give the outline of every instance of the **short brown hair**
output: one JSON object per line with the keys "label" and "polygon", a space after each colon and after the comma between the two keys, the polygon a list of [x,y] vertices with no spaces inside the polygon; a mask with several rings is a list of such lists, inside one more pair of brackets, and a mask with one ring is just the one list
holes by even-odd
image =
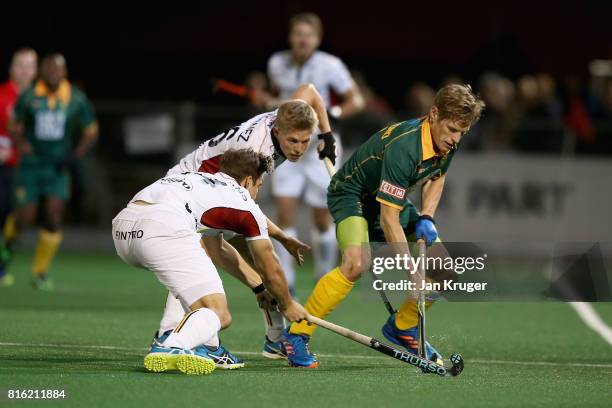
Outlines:
{"label": "short brown hair", "polygon": [[250,175],[255,180],[259,179],[264,173],[269,173],[272,168],[272,161],[271,157],[254,151],[250,148],[248,149],[231,149],[225,152],[221,158],[219,171],[224,173],[230,176],[240,182]]}
{"label": "short brown hair", "polygon": [[463,126],[470,127],[479,120],[485,105],[478,95],[474,93],[470,85],[456,84],[452,84],[443,87],[437,93],[434,99],[434,106],[438,107],[439,115],[439,120],[448,119],[457,122]]}
{"label": "short brown hair", "polygon": [[289,32],[291,32],[296,24],[301,23],[305,23],[309,25],[314,28],[318,35],[321,40],[323,36],[323,26],[320,18],[315,14],[311,12],[303,12],[305,13],[300,13],[292,17],[289,22]]}
{"label": "short brown hair", "polygon": [[297,99],[285,102],[280,105],[277,113],[276,126],[281,132],[290,131],[300,131],[307,130],[314,131],[318,125],[318,120],[317,115],[313,108],[304,101]]}

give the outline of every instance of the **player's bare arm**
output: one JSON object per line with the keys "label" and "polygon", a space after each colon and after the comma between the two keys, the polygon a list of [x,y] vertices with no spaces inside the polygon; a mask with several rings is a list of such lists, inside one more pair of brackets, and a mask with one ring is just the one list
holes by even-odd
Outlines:
{"label": "player's bare arm", "polygon": [[202,242],[207,253],[215,264],[222,268],[251,289],[255,293],[258,304],[262,309],[276,309],[277,306],[276,301],[264,287],[263,282],[260,276],[248,263],[240,254],[238,250],[220,235],[208,236],[202,238]]}
{"label": "player's bare arm", "polygon": [[8,125],[8,130],[11,135],[14,139],[18,149],[21,154],[27,155],[32,153],[32,146],[27,140],[24,135],[24,126],[23,122],[17,121],[13,118],[10,118]]}
{"label": "player's bare arm", "polygon": [[289,292],[284,274],[279,264],[270,240],[253,240],[247,242],[257,270],[261,275],[266,288],[279,303],[279,307],[287,320],[292,321],[299,321],[305,319],[308,314],[302,306],[291,298]]}
{"label": "player's bare arm", "polygon": [[75,156],[80,159],[84,157],[85,155],[91,148],[96,141],[98,137],[99,132],[99,128],[97,122],[90,125],[83,130],[79,143],[74,152]]}
{"label": "player's bare arm", "polygon": [[319,128],[322,134],[323,133],[331,132],[331,127],[323,99],[313,84],[309,83],[299,86],[292,95],[292,99],[299,99],[303,100],[311,106],[315,111],[319,120]]}
{"label": "player's bare arm", "polygon": [[441,198],[444,186],[445,180],[446,175],[443,175],[438,178],[434,180],[429,180],[423,184],[422,189],[422,197],[421,214],[431,216],[429,217],[434,217],[437,208]]}
{"label": "player's bare arm", "polygon": [[248,287],[252,289],[262,284],[262,280],[258,273],[250,267],[235,248],[220,235],[206,236],[202,238],[206,251],[214,263],[239,280]]}
{"label": "player's bare arm", "polygon": [[407,241],[401,225],[399,216],[400,214],[400,210],[394,207],[381,203],[381,222],[381,226],[385,236],[386,242],[391,243],[406,243]]}
{"label": "player's bare arm", "polygon": [[280,228],[269,219],[267,220],[268,226],[268,232],[269,236],[273,238],[277,241],[282,244],[285,249],[293,256],[298,264],[302,265],[304,261],[304,251],[307,251],[311,249],[310,246],[295,238],[288,235]]}
{"label": "player's bare arm", "polygon": [[364,109],[365,105],[365,101],[360,90],[358,86],[353,81],[353,86],[345,93],[340,95],[342,103],[338,106],[331,109],[338,108],[336,111],[337,118],[341,119],[345,119],[350,117],[360,112]]}

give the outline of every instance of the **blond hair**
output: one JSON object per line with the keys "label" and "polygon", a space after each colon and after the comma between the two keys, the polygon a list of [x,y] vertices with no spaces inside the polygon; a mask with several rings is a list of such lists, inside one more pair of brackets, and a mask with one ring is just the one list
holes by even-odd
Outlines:
{"label": "blond hair", "polygon": [[317,128],[318,124],[317,114],[312,107],[302,100],[297,99],[285,102],[280,105],[278,109],[276,123],[276,127],[279,131],[283,132],[300,131],[309,130],[312,132]]}
{"label": "blond hair", "polygon": [[485,107],[485,104],[478,95],[474,93],[470,85],[455,84],[451,84],[440,89],[435,96],[433,105],[438,108],[439,116],[439,120],[449,119],[457,122],[463,126],[470,127],[480,119],[482,112]]}

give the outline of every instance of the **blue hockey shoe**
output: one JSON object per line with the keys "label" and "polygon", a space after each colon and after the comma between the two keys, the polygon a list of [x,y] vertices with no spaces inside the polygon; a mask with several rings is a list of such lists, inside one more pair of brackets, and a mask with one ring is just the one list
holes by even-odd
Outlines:
{"label": "blue hockey shoe", "polygon": [[[395,344],[403,347],[412,354],[418,354],[418,346],[419,342],[418,325],[405,330],[398,329],[395,323],[396,314],[392,314],[382,328],[382,333],[386,339]],[[425,344],[427,360],[428,359],[441,365],[443,364],[442,356],[430,343],[426,341]]]}
{"label": "blue hockey shoe", "polygon": [[291,366],[297,367],[314,368],[318,367],[319,363],[314,354],[309,351],[308,344],[310,337],[306,335],[291,334],[287,329],[285,329],[281,341],[285,349],[288,361]]}
{"label": "blue hockey shoe", "polygon": [[215,348],[208,346],[202,345],[195,349],[196,354],[213,360],[217,368],[233,370],[234,369],[238,369],[244,367],[244,363],[241,359],[234,355],[227,349],[222,345]]}

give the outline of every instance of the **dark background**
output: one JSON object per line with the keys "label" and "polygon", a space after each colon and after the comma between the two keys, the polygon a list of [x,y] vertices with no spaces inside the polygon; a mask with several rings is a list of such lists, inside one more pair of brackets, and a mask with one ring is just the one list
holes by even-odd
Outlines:
{"label": "dark background", "polygon": [[363,4],[355,2],[270,1],[266,2],[228,1],[214,4],[205,2],[180,9],[150,3],[138,6],[113,3],[76,3],[68,8],[28,4],[29,8],[7,11],[0,29],[0,66],[7,67],[12,51],[21,46],[32,46],[42,54],[49,51],[60,51],[66,55],[71,78],[84,88],[92,99],[111,98],[208,101],[212,98],[207,80],[212,76],[241,82],[247,73],[254,70],[265,70],[266,62],[272,52],[286,48],[287,22],[290,16],[301,11],[315,11],[322,19],[325,31],[322,49],[340,56],[350,68],[362,71],[371,85],[395,106],[400,105],[406,86],[417,80],[424,80],[435,88],[447,74],[456,73],[472,83],[485,71],[494,70],[512,79],[529,72],[549,72],[561,81],[571,77],[586,78],[589,60],[612,57],[612,31],[609,11],[604,2],[544,3],[489,2],[485,4],[375,1]]}

